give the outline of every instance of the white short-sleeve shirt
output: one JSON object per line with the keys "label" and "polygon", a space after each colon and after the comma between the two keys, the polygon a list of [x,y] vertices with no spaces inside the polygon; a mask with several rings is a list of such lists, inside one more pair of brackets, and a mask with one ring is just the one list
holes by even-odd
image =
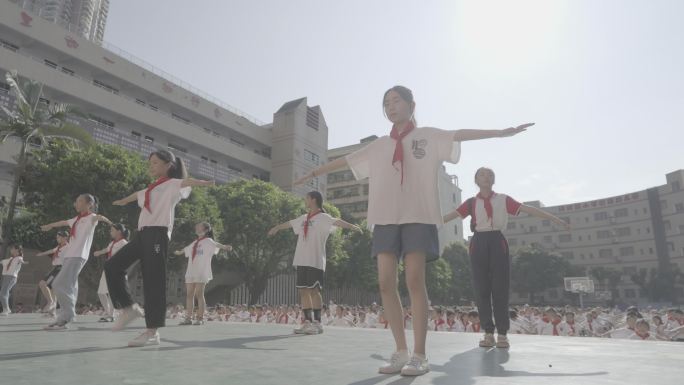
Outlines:
{"label": "white short-sleeve shirt", "polygon": [[[518,215],[522,204],[509,196],[504,194],[493,193],[493,196],[490,198],[492,206],[492,217],[490,218],[487,214],[484,200],[476,196],[467,200],[456,210],[463,219],[471,215],[474,216],[475,224],[475,228],[477,232],[497,231],[502,231],[506,229],[508,223],[509,215]],[[471,199],[473,208],[473,212],[471,212]]]}
{"label": "white short-sleeve shirt", "polygon": [[8,258],[1,261],[2,265],[2,275],[6,275],[10,276],[17,277],[20,270],[24,261],[23,257],[15,257],[13,258]]}
{"label": "white short-sleeve shirt", "polygon": [[304,236],[304,228],[307,218],[307,213],[289,222],[294,232],[298,237],[293,263],[294,266],[310,266],[325,271],[326,265],[326,243],[329,236],[335,229],[334,223],[338,220],[326,213],[320,213],[310,218],[306,238]]}
{"label": "white short-sleeve shirt", "polygon": [[[68,244],[63,249],[64,258],[81,258],[87,261],[90,255],[90,252],[94,236],[95,229],[98,223],[97,215],[93,213],[81,218],[76,226],[75,235],[69,239]],[[78,218],[77,216],[67,221],[70,227],[72,227]]]}
{"label": "white short-sleeve shirt", "polygon": [[137,201],[141,211],[138,223],[138,231],[144,227],[167,227],[169,239],[170,239],[173,227],[175,216],[175,206],[183,199],[188,198],[191,191],[191,187],[181,187],[182,179],[171,179],[153,188],[150,194],[150,210],[144,207],[146,188],[137,192]]}
{"label": "white short-sleeve shirt", "polygon": [[406,224],[404,223],[443,224],[443,219],[440,204],[438,185],[438,173],[443,162],[457,163],[460,156],[460,142],[455,142],[453,132],[427,127],[413,129],[402,141],[404,152],[403,167],[404,179],[402,184],[401,163],[391,164],[397,141],[387,136],[381,137],[346,157],[347,163],[357,179],[369,178],[369,197],[367,221],[369,225]]}
{"label": "white short-sleeve shirt", "polygon": [[192,258],[193,249],[196,241],[185,247],[184,250],[185,255],[188,261],[185,278],[187,283],[206,283],[213,279],[211,264],[213,256],[217,254],[220,250],[217,243],[212,238],[203,238],[198,244],[196,254],[194,261]]}
{"label": "white short-sleeve shirt", "polygon": [[106,249],[109,255],[110,249],[111,251],[111,256],[105,254],[105,258],[108,259],[114,256],[121,249],[129,242],[125,239],[122,239],[118,241],[111,241],[108,245]]}

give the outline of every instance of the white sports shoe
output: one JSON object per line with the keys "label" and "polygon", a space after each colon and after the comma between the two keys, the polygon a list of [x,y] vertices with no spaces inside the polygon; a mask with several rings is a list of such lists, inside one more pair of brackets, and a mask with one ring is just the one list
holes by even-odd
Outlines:
{"label": "white sports shoe", "polygon": [[142,347],[152,345],[160,345],[160,336],[158,332],[151,333],[151,332],[146,330],[146,331],[142,333],[136,338],[128,342],[128,347]]}
{"label": "white sports shoe", "polygon": [[409,361],[401,370],[401,376],[419,376],[425,374],[430,370],[427,358],[422,358],[414,354]]}
{"label": "white sports shoe", "polygon": [[294,334],[306,334],[305,331],[310,323],[310,321],[306,320],[308,321],[304,321],[300,326],[295,328],[294,330]]}
{"label": "white sports shoe", "polygon": [[122,330],[129,324],[139,317],[143,317],[144,315],[143,311],[138,304],[134,304],[128,308],[121,311],[118,318],[116,319],[112,328],[112,331],[118,331]]}
{"label": "white sports shoe", "polygon": [[379,373],[384,374],[392,374],[401,373],[402,369],[409,361],[409,356],[408,351],[399,351],[393,353],[391,357],[389,362],[385,365],[379,368]]}

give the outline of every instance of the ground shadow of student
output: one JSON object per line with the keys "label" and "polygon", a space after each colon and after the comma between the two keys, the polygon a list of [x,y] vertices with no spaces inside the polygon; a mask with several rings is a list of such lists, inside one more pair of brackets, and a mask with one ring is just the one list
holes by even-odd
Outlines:
{"label": "ground shadow of student", "polygon": [[463,385],[476,383],[476,377],[547,377],[551,378],[556,377],[580,377],[606,375],[608,372],[567,373],[551,372],[541,372],[537,373],[525,371],[518,371],[506,370],[503,365],[510,360],[510,352],[506,349],[491,349],[475,348],[453,356],[448,362],[443,365],[431,365],[431,371],[443,374],[439,377],[435,378],[432,382],[434,384]]}
{"label": "ground shadow of student", "polygon": [[176,346],[164,346],[156,348],[151,348],[150,350],[166,351],[190,348],[205,348],[228,349],[239,349],[273,351],[287,350],[288,349],[268,348],[258,348],[245,346],[251,343],[267,342],[291,338],[299,338],[299,336],[291,334],[287,335],[272,335],[264,336],[244,337],[232,338],[217,340],[208,340],[204,341],[190,340],[183,341],[164,338],[163,337],[162,342],[173,344]]}
{"label": "ground shadow of student", "polygon": [[[475,348],[453,356],[447,363],[442,365],[430,364],[431,372],[425,375],[429,377],[439,376],[431,380],[431,384],[458,385],[467,385],[476,384],[476,377],[578,377],[595,376],[609,374],[607,372],[569,373],[545,372],[536,373],[524,371],[516,371],[506,370],[503,366],[510,358],[509,350],[502,349],[489,349]],[[351,383],[349,385],[373,385],[388,380],[393,375],[377,375],[371,378]],[[407,385],[412,383],[415,379],[414,377],[400,377],[388,384]],[[381,356],[371,354],[371,358],[382,360]]]}

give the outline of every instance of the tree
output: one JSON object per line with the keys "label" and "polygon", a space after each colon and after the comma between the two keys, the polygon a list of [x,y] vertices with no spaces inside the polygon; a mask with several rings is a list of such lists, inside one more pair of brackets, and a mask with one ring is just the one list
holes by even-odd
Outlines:
{"label": "tree", "polygon": [[[27,165],[21,185],[25,205],[31,208],[33,225],[48,223],[76,216],[73,203],[77,196],[83,193],[90,193],[99,199],[99,212],[114,222],[120,222],[130,229],[136,229],[139,211],[136,205],[129,205],[125,207],[114,206],[110,203],[135,191],[143,189],[150,182],[145,161],[137,155],[117,146],[98,144],[75,150],[67,142],[56,140],[49,143],[43,148],[33,153]],[[82,287],[97,289],[104,260],[100,258],[90,258],[81,275]],[[93,247],[99,249],[105,247],[110,240],[109,227],[101,224],[96,229]],[[32,236],[25,240],[25,244],[43,249],[53,246],[54,232],[49,232],[47,245],[43,243],[45,238]]]}
{"label": "tree", "polygon": [[552,253],[538,247],[520,249],[513,259],[511,275],[513,290],[528,295],[531,303],[535,303],[535,294],[543,291],[547,289],[557,287],[563,282],[563,278],[571,274],[574,270],[570,264],[558,254]]}
{"label": "tree", "polygon": [[342,257],[337,260],[332,260],[333,264],[331,267],[330,276],[326,271],[326,277],[331,276],[333,285],[337,287],[355,287],[365,291],[378,291],[378,282],[376,264],[375,260],[371,255],[371,250],[372,234],[365,221],[359,224],[363,232],[352,232],[344,234],[343,250]]}
{"label": "tree", "polygon": [[45,144],[54,138],[73,139],[72,144],[83,144],[88,145],[95,143],[89,133],[81,128],[67,122],[67,117],[78,113],[74,107],[66,104],[54,103],[49,106],[41,102],[43,84],[30,80],[20,80],[16,71],[6,73],[6,81],[10,87],[10,92],[16,97],[16,108],[12,111],[0,105],[4,115],[0,123],[0,140],[4,143],[9,137],[16,137],[21,143],[20,151],[17,160],[17,164],[14,170],[14,180],[6,218],[3,224],[3,243],[0,257],[5,255],[7,246],[11,242],[12,226],[16,208],[18,194],[25,171],[30,145],[35,144]]}
{"label": "tree", "polygon": [[650,300],[655,301],[664,301],[673,302],[676,300],[675,285],[680,282],[684,276],[677,265],[673,265],[673,267],[670,271],[660,272],[654,268],[649,271],[643,270],[636,274],[631,275],[632,281],[640,287],[647,295]]}
{"label": "tree", "polygon": [[272,237],[266,236],[269,229],[275,225],[292,219],[304,213],[302,200],[279,189],[273,184],[257,180],[242,180],[213,188],[210,193],[215,198],[224,221],[223,225],[224,229],[220,239],[224,242],[233,245],[235,251],[228,260],[229,267],[240,272],[250,293],[250,304],[254,304],[265,289],[268,279],[289,267],[288,261],[294,253],[296,239],[293,232],[283,231]]}
{"label": "tree", "polygon": [[[184,200],[177,206],[173,233],[169,248],[170,251],[180,250],[195,240],[197,237],[195,233],[195,224],[202,222],[207,222],[211,224],[217,242],[226,243],[221,237],[224,232],[223,223],[223,219],[213,194],[207,188],[195,188],[188,199]],[[169,252],[170,259],[167,266],[169,270],[180,271],[187,265],[187,259],[184,257],[178,257]],[[223,266],[219,258],[216,262],[217,268]]]}
{"label": "tree", "polygon": [[432,303],[440,303],[444,304],[451,303],[451,299],[454,287],[454,283],[452,277],[452,270],[449,262],[441,258],[433,262],[427,264],[426,269],[426,285],[428,293]]}
{"label": "tree", "polygon": [[622,278],[622,272],[614,269],[603,266],[599,266],[589,269],[589,275],[597,280],[599,284],[604,286],[608,288],[611,292],[611,296],[613,300],[617,299],[619,297],[619,293],[617,288]]}
{"label": "tree", "polygon": [[468,249],[461,243],[452,243],[445,248],[442,254],[442,259],[448,262],[451,269],[451,277],[452,285],[448,302],[453,304],[473,301],[475,297],[472,284],[471,265]]}

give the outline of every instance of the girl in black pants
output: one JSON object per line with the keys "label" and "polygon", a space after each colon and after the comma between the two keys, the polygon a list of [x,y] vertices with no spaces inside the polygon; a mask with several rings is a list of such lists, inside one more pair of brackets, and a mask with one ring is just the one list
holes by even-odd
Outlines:
{"label": "girl in black pants", "polygon": [[122,206],[136,201],[141,209],[138,225],[138,231],[130,242],[105,263],[105,273],[110,296],[115,308],[122,310],[112,329],[117,332],[137,318],[143,316],[142,308],[134,302],[127,287],[126,270],[136,261],[140,261],[143,280],[146,329],[141,335],[129,342],[128,346],[135,347],[159,344],[160,339],[157,328],[165,326],[166,310],[166,263],[168,246],[173,226],[176,204],[188,197],[193,186],[212,186],[214,181],[204,181],[188,178],[183,162],[169,151],[159,150],[149,156],[149,173],[156,180],[145,189],[132,194],[126,198],[113,202],[113,204]]}
{"label": "girl in black pants", "polygon": [[[496,177],[492,170],[482,167],[475,173],[475,183],[481,189],[476,197],[470,198],[455,211],[443,217],[445,223],[458,217],[465,218],[471,215],[471,229],[474,235],[470,242],[471,270],[481,324],[485,331],[485,337],[480,343],[480,347],[491,347],[508,348],[510,345],[506,335],[510,326],[509,313],[510,272],[511,260],[507,242],[501,231],[507,228],[508,215],[517,215],[521,212],[537,217],[550,220],[569,231],[569,225],[559,218],[539,209],[522,204],[507,195],[495,193],[492,189]],[[499,339],[495,342],[493,333],[496,328]]]}

